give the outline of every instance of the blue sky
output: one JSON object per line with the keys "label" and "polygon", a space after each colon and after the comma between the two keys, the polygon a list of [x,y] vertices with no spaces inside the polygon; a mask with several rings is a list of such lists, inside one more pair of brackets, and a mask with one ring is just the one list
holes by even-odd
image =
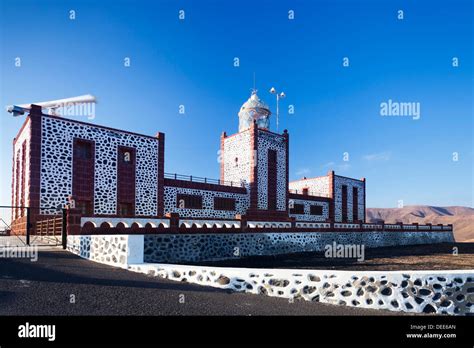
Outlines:
{"label": "blue sky", "polygon": [[[340,175],[367,178],[367,203],[369,207],[395,207],[401,199],[405,205],[424,204],[443,206],[454,205],[473,206],[473,8],[470,0],[440,1],[232,1],[46,1],[0,0],[1,60],[0,104],[35,102],[91,93],[98,98],[95,123],[151,135],[159,131],[166,133],[165,171],[214,178],[219,176],[217,156],[221,131],[233,134],[238,128],[237,112],[251,92],[254,71],[259,96],[275,110],[275,99],[267,90],[274,86],[288,95],[281,104],[280,131],[287,127],[290,134],[290,179],[323,175],[332,168]],[[11,164],[11,142],[24,120],[2,111],[0,121],[1,171],[0,204],[10,204]],[[421,116],[418,121],[408,117],[381,117],[379,104],[389,100],[421,103]],[[349,57],[350,67],[342,67],[342,57]],[[452,67],[452,57],[459,57],[459,68]],[[76,10],[76,20],[69,20],[69,10]],[[131,57],[131,67],[124,67],[124,57]],[[185,10],[185,21],[179,20],[177,12]],[[288,20],[288,10],[294,10],[295,20]],[[396,12],[404,10],[404,20],[398,20]],[[21,57],[21,68],[15,67],[15,57]],[[288,105],[294,105],[295,114],[288,114]],[[240,67],[234,67],[234,57],[240,58]],[[185,105],[185,115],[179,114],[179,105]],[[453,151],[459,154],[459,161],[453,161]],[[343,161],[344,152],[349,153],[349,161]]]}

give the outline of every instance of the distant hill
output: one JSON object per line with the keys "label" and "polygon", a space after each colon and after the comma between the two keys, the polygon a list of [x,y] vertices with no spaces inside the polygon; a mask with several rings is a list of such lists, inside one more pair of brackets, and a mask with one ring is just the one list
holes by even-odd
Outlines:
{"label": "distant hill", "polygon": [[474,242],[474,208],[460,206],[442,207],[426,206],[418,205],[416,206],[406,206],[402,208],[367,208],[367,222],[374,222],[378,219],[382,219],[387,223],[403,222],[404,223],[416,223],[449,224],[453,224],[454,228],[454,235],[457,242]]}

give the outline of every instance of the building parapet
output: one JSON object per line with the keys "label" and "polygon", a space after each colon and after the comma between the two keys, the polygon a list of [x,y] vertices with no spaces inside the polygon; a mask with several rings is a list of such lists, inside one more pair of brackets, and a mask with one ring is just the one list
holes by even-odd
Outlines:
{"label": "building parapet", "polygon": [[237,215],[235,219],[202,219],[180,218],[178,214],[168,214],[166,218],[126,217],[82,217],[77,209],[69,210],[67,222],[69,234],[88,234],[92,232],[96,234],[113,234],[117,233],[124,234],[128,233],[133,234],[142,233],[146,234],[161,233],[192,233],[196,232],[203,233],[212,233],[285,232],[350,232],[354,231],[367,232],[375,231],[396,233],[411,232],[444,232],[454,230],[452,225],[411,224],[359,223],[342,223],[327,221],[323,222],[305,221],[265,221],[247,220],[246,216]]}
{"label": "building parapet", "polygon": [[218,184],[193,181],[188,181],[179,179],[175,179],[165,178],[164,181],[164,187],[170,187],[183,188],[199,190],[204,191],[221,192],[225,192],[241,194],[247,194],[247,189],[244,187]]}
{"label": "building parapet", "polygon": [[273,221],[248,221],[247,224],[248,228],[258,228],[256,229],[263,228],[289,228],[293,227],[291,222],[287,222],[281,221],[283,222]]}
{"label": "building parapet", "polygon": [[206,220],[186,219],[182,219],[184,220],[179,220],[179,224],[180,228],[217,228],[232,228],[232,227],[236,228],[240,228],[241,224],[240,220]]}
{"label": "building parapet", "polygon": [[291,198],[302,199],[309,199],[309,200],[321,198],[324,200],[328,200],[332,196],[328,193],[316,192],[310,191],[306,191],[294,189],[289,189],[288,192],[290,195],[290,200]]}
{"label": "building parapet", "polygon": [[110,217],[81,217],[81,227],[84,227],[86,223],[90,223],[95,228],[100,228],[105,222],[110,228],[114,228],[121,224],[126,228],[131,228],[135,223],[138,228],[144,228],[147,224],[154,228],[159,226],[161,224],[166,228],[170,228],[170,219],[139,218],[135,218]]}
{"label": "building parapet", "polygon": [[309,200],[316,201],[329,201],[331,197],[330,196],[329,194],[319,193],[317,194],[313,192],[309,191],[308,192],[307,194],[302,192],[304,190],[289,189],[289,199]]}
{"label": "building parapet", "polygon": [[246,187],[242,182],[224,181],[224,180],[201,177],[189,175],[185,175],[173,173],[164,173],[164,178],[173,180],[189,182],[207,184],[215,185],[226,186],[241,188]]}
{"label": "building parapet", "polygon": [[296,227],[299,228],[309,228],[313,229],[315,228],[319,229],[330,228],[332,224],[328,223],[309,222],[296,222]]}

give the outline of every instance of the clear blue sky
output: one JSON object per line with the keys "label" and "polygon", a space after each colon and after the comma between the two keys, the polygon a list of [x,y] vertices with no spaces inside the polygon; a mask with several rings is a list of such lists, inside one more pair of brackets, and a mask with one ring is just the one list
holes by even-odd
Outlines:
{"label": "clear blue sky", "polygon": [[[165,171],[217,178],[219,174],[217,156],[220,132],[235,133],[238,126],[237,111],[250,94],[254,71],[260,96],[275,110],[275,101],[267,91],[272,85],[288,94],[281,106],[280,130],[287,128],[290,133],[290,179],[322,175],[332,168],[340,175],[367,178],[367,201],[369,207],[394,207],[400,199],[406,204],[473,206],[473,9],[471,0],[417,1],[207,1],[47,1],[1,0],[0,32],[1,36],[1,105],[49,100],[91,93],[99,98],[95,123],[151,135],[159,131],[166,133]],[[11,142],[24,120],[1,111],[0,124],[1,168],[0,204],[10,204],[11,166]],[[421,118],[416,121],[409,117],[380,117],[380,103],[389,100],[421,103]],[[350,68],[342,67],[342,57],[350,57]],[[131,57],[131,68],[123,67],[124,57]],[[459,57],[459,68],[452,68],[452,57]],[[240,68],[233,67],[233,57],[240,57]],[[295,105],[295,115],[288,115],[288,104]],[[179,9],[185,10],[185,21],[178,20]],[[404,10],[404,21],[397,20],[398,9]],[[295,20],[288,20],[288,10],[295,10]],[[178,114],[179,104],[185,105],[186,115]],[[21,69],[14,66],[16,56],[22,59]],[[70,9],[76,10],[76,20],[69,20]],[[459,153],[459,162],[452,161],[453,152]],[[344,151],[349,153],[349,162],[343,162]]]}

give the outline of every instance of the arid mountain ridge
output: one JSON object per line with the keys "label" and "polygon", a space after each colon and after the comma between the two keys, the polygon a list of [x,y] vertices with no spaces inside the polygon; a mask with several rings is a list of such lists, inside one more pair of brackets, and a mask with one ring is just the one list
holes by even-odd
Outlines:
{"label": "arid mountain ridge", "polygon": [[474,242],[474,208],[461,206],[438,207],[434,206],[414,205],[416,206],[406,206],[402,208],[367,208],[366,213],[368,222],[374,222],[379,219],[383,220],[387,223],[394,223],[398,222],[409,223],[418,223],[422,224],[426,223],[439,224],[453,224],[455,238],[457,242]]}

